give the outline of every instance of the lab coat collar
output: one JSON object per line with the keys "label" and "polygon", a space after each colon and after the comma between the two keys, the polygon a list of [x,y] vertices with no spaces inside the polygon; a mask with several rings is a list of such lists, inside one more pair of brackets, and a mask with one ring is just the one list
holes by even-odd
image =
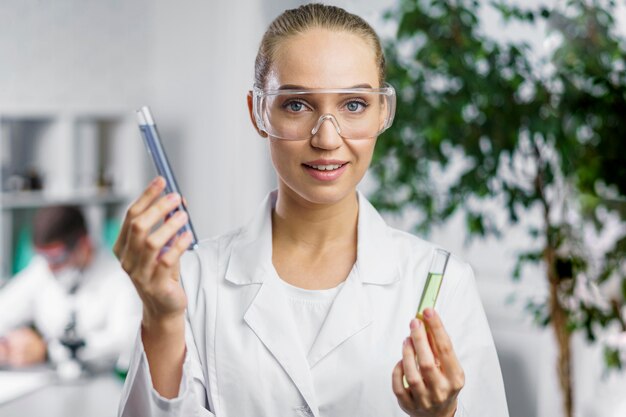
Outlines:
{"label": "lab coat collar", "polygon": [[[234,284],[243,285],[262,283],[267,275],[273,271],[272,258],[272,228],[271,213],[277,199],[277,190],[268,194],[256,214],[234,239],[233,247],[226,272],[226,279]],[[359,190],[357,191],[359,210],[357,229],[357,264],[359,280],[364,284],[387,285],[399,280],[400,274],[397,259],[390,234],[390,229],[377,211]]]}

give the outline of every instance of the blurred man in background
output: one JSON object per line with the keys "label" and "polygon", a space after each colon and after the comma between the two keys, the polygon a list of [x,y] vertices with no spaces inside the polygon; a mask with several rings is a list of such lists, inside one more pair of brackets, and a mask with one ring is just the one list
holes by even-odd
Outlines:
{"label": "blurred man in background", "polygon": [[100,368],[114,365],[120,355],[129,349],[140,321],[140,304],[129,279],[109,251],[98,249],[89,235],[83,215],[77,207],[71,206],[44,207],[36,213],[33,224],[33,242],[37,254],[26,268],[9,281],[0,291],[0,366],[23,367],[45,362],[59,363],[73,358],[86,365]]}

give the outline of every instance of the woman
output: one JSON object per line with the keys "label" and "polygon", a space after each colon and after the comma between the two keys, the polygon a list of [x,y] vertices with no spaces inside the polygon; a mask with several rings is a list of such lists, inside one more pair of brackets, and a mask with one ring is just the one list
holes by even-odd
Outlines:
{"label": "woman", "polygon": [[115,251],[145,304],[141,331],[120,407],[122,416],[403,416],[507,416],[506,403],[495,349],[475,287],[470,266],[453,258],[449,261],[437,308],[425,310],[423,322],[414,318],[435,246],[408,234],[389,228],[356,187],[369,167],[377,136],[392,123],[395,100],[393,89],[384,85],[384,59],[378,38],[367,22],[336,7],[311,4],[282,13],[270,26],[263,38],[256,61],[255,88],[247,97],[252,124],[268,141],[279,184],[247,227],[202,243],[198,249],[182,256],[190,242],[189,234],[178,235],[169,251],[158,254],[186,221],[185,213],[178,213],[153,232],[152,228],[181,201],[177,194],[158,198],[165,185],[158,177],[129,209]]}

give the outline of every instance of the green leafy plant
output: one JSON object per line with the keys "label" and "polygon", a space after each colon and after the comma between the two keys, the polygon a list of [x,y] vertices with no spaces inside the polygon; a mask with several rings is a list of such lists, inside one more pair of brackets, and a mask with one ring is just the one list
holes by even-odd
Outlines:
{"label": "green leafy plant", "polygon": [[[398,109],[394,124],[378,142],[371,171],[378,182],[371,199],[380,210],[391,212],[417,211],[420,215],[414,226],[421,233],[461,212],[469,237],[500,236],[512,223],[526,227],[534,245],[519,255],[512,276],[519,279],[527,263],[542,263],[550,295],[542,302],[528,305],[538,322],[553,327],[560,351],[557,367],[566,415],[572,417],[571,332],[582,331],[594,341],[605,328],[626,332],[622,310],[626,296],[626,145],[626,43],[616,32],[613,1],[567,1],[558,8],[521,9],[498,2],[485,7],[494,7],[506,21],[522,23],[534,29],[540,22],[548,25],[550,51],[539,59],[525,42],[500,42],[480,32],[477,1],[404,0],[385,17],[398,23],[397,36],[387,41],[388,80],[398,91]],[[607,366],[622,367],[623,356],[617,347],[606,346]]]}

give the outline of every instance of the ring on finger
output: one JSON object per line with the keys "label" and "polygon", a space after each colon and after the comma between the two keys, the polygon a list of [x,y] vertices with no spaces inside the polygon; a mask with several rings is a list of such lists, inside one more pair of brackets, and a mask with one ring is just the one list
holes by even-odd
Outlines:
{"label": "ring on finger", "polygon": [[[409,389],[410,387],[410,386],[407,380],[406,381],[406,377],[404,374],[402,378],[403,385],[405,389]],[[418,370],[419,372],[419,367]]]}

